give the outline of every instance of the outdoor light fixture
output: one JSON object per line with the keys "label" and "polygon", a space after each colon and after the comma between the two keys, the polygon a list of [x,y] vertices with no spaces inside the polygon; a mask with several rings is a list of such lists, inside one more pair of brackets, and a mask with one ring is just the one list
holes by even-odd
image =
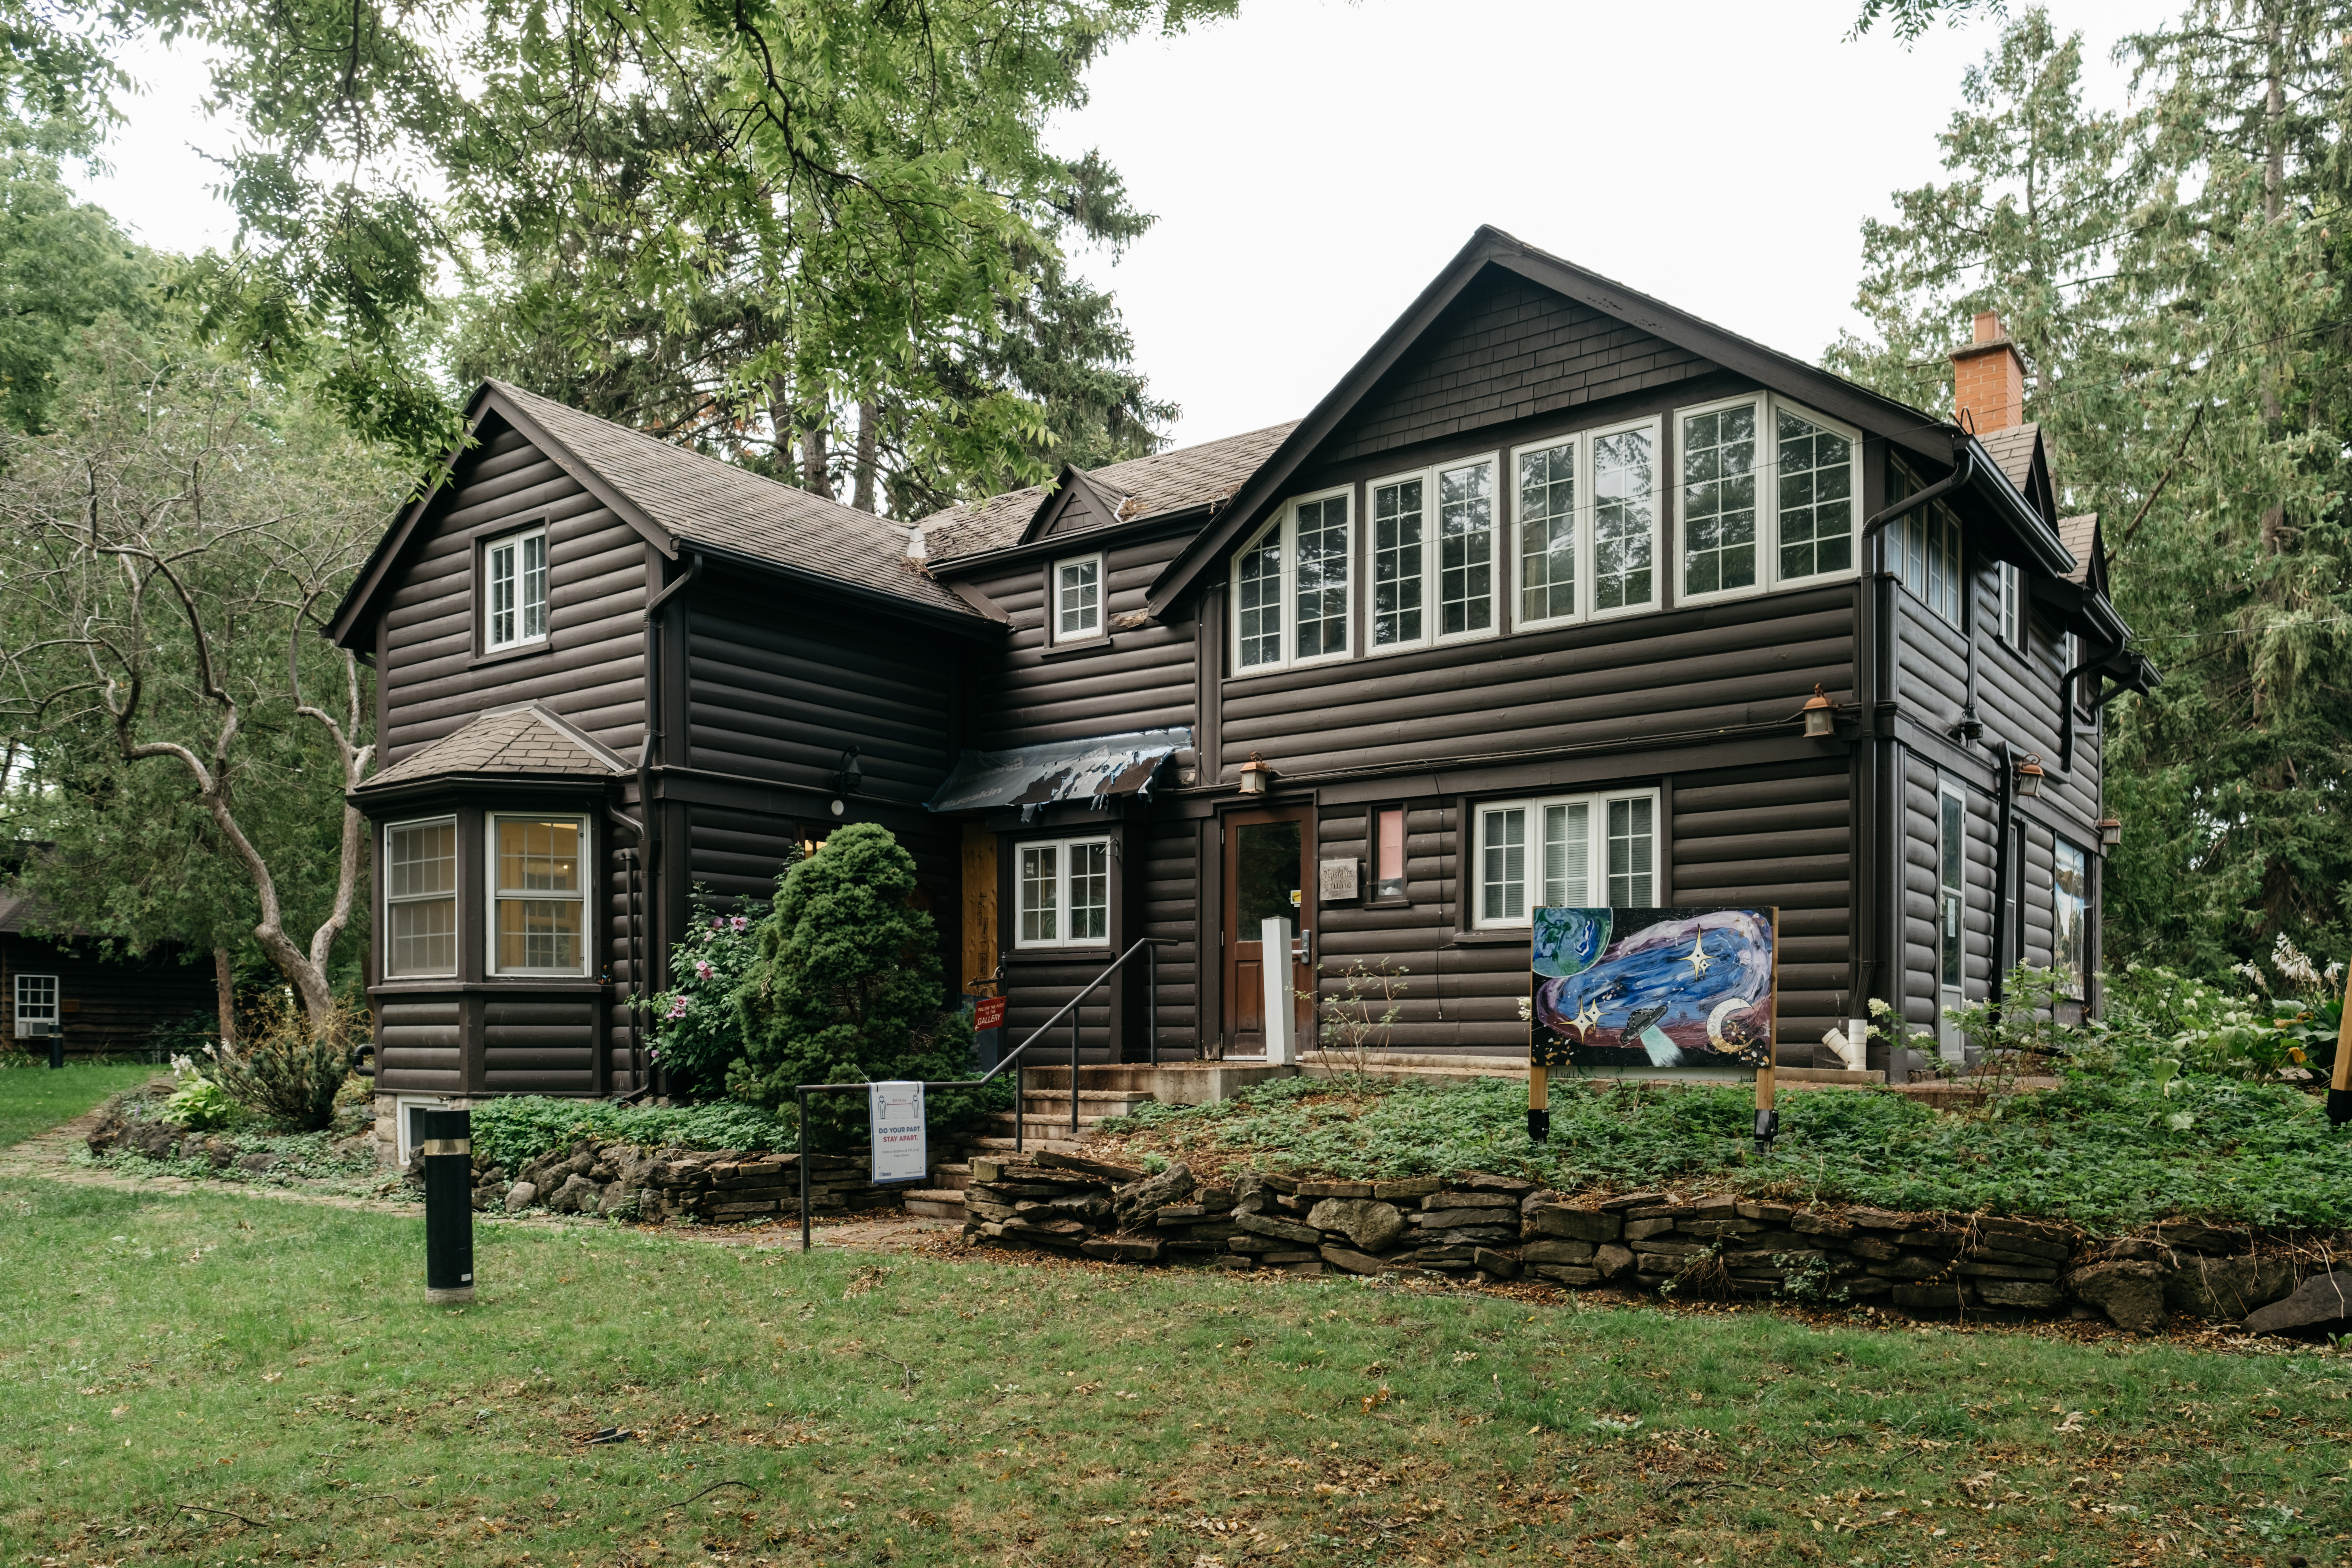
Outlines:
{"label": "outdoor light fixture", "polygon": [[1817,683],[1812,696],[1802,706],[1803,731],[1807,738],[1832,738],[1834,733],[1834,721],[1837,706],[1826,694],[1822,686]]}
{"label": "outdoor light fixture", "polygon": [[863,776],[858,764],[859,748],[853,746],[843,754],[842,764],[835,776],[835,794],[829,805],[830,813],[837,818],[845,813],[845,797],[857,792],[862,785]]}
{"label": "outdoor light fixture", "polygon": [[2020,761],[2015,769],[2015,793],[2018,799],[2038,799],[2045,774],[2037,753],[2027,756]]}
{"label": "outdoor light fixture", "polygon": [[1247,762],[1241,769],[1239,774],[1239,785],[1241,794],[1254,795],[1265,794],[1267,781],[1275,772],[1257,751],[1253,751]]}
{"label": "outdoor light fixture", "polygon": [[2096,825],[2102,847],[2113,847],[2120,843],[2122,825],[2118,818],[2110,816],[2101,819]]}

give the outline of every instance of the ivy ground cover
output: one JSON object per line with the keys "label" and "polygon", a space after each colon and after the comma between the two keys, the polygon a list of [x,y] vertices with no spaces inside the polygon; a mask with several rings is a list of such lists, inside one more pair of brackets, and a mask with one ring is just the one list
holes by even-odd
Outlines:
{"label": "ivy ground cover", "polygon": [[2175,1212],[2272,1226],[2330,1227],[2352,1224],[2352,1129],[2331,1129],[2321,1100],[2288,1087],[2201,1077],[2174,1079],[2170,1087],[2119,1077],[2078,1079],[1971,1113],[1939,1111],[1908,1096],[1831,1089],[1782,1093],[1780,1137],[1768,1157],[1753,1152],[1754,1092],[1748,1086],[1651,1088],[1554,1081],[1549,1142],[1528,1142],[1524,1081],[1496,1079],[1443,1088],[1371,1079],[1279,1079],[1228,1101],[1197,1108],[1150,1104],[1104,1128],[1127,1158],[1185,1159],[1204,1171],[1244,1163],[1276,1172],[1395,1178],[1475,1169],[1526,1177],[1559,1189],[1633,1189],[1672,1183],[1691,1191],[1732,1190],[1810,1204],[1853,1201],[1904,1211],[1980,1212],[2065,1218],[2100,1233],[2121,1231]]}
{"label": "ivy ground cover", "polygon": [[170,1196],[26,1179],[0,1181],[1,1562],[59,1564],[795,1564],[1530,1563],[1945,1565],[2344,1562],[2352,1362],[2322,1345],[2253,1351],[1688,1310],[1597,1307],[1402,1287],[916,1255],[767,1249],[609,1227],[487,1223],[478,1231],[479,1300],[464,1310],[425,1306],[418,1218],[211,1191]]}

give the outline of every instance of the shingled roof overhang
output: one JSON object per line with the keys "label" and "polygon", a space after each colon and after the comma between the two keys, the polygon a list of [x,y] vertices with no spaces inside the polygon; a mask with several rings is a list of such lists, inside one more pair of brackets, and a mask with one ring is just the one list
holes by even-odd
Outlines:
{"label": "shingled roof overhang", "polygon": [[1215,523],[1204,529],[1163,571],[1151,588],[1147,609],[1161,617],[1247,530],[1257,526],[1318,449],[1488,267],[1503,268],[1762,384],[1790,389],[1813,407],[1940,464],[1949,464],[1956,428],[1855,384],[1733,333],[1532,247],[1490,226],[1481,226],[1463,249],[1241,488]]}

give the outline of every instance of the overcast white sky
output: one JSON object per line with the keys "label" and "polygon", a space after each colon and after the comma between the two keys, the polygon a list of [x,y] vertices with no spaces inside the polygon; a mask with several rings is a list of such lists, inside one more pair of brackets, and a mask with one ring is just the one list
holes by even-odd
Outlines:
{"label": "overcast white sky", "polygon": [[[1994,44],[1996,22],[1934,31],[1907,50],[1885,35],[1844,43],[1857,0],[1684,1],[1671,6],[1563,4],[1557,0],[1245,0],[1240,19],[1180,37],[1128,43],[1097,68],[1090,105],[1053,127],[1055,146],[1101,149],[1160,225],[1114,268],[1093,258],[1087,270],[1117,289],[1156,392],[1182,405],[1178,442],[1202,441],[1303,415],[1483,222],[1773,346],[1811,360],[1853,321],[1862,217],[1888,211],[1887,193],[1937,177],[1936,134],[1958,102],[1961,72]],[[183,251],[227,241],[234,230],[196,148],[225,149],[235,131],[200,115],[200,62],[149,51],[131,66],[150,86],[110,153],[117,173],[86,187],[152,244]],[[2052,0],[2059,26],[2084,31],[2094,96],[2120,102],[2125,80],[2105,60],[2116,37],[2160,24],[2178,7],[2168,0]]]}

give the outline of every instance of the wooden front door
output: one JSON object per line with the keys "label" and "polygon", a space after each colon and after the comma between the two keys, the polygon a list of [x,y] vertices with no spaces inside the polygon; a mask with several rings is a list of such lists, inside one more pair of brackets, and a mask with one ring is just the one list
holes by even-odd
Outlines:
{"label": "wooden front door", "polygon": [[[1291,963],[1291,993],[1312,989],[1311,949],[1316,910],[1310,868],[1315,835],[1314,812],[1310,806],[1235,812],[1224,819],[1223,931],[1224,1031],[1229,1054],[1251,1057],[1265,1052],[1265,963],[1275,957],[1264,952],[1262,921],[1277,914],[1289,920],[1293,934],[1308,933],[1309,961]],[[1312,1003],[1299,999],[1294,1003],[1297,1044],[1302,1051],[1312,1047]]]}

